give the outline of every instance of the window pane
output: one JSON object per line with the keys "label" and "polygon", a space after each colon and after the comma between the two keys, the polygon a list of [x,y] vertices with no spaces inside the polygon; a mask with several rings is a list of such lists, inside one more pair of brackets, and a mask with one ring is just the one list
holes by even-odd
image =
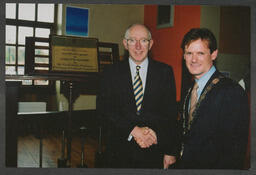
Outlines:
{"label": "window pane", "polygon": [[25,42],[25,37],[29,36],[33,36],[33,28],[31,27],[19,27],[19,31],[18,42],[19,44],[23,44],[24,46]]}
{"label": "window pane", "polygon": [[15,75],[16,73],[15,66],[6,66],[6,74],[9,75]]}
{"label": "window pane", "polygon": [[40,37],[49,38],[50,30],[51,29],[40,28],[36,28],[36,32],[35,36],[38,37]]}
{"label": "window pane", "polygon": [[6,25],[6,43],[9,44],[16,44],[16,26]]}
{"label": "window pane", "polygon": [[49,46],[49,43],[47,42],[35,42],[35,46]]}
{"label": "window pane", "polygon": [[25,63],[25,47],[18,47],[18,64],[20,65],[24,65]]}
{"label": "window pane", "polygon": [[26,20],[35,21],[35,4],[25,3],[27,4],[21,3],[19,5],[19,12],[18,19]]}
{"label": "window pane", "polygon": [[32,80],[22,80],[22,85],[32,85]]}
{"label": "window pane", "polygon": [[24,66],[18,66],[18,75],[24,75]]}
{"label": "window pane", "polygon": [[49,68],[47,67],[34,67],[35,70],[49,70]]}
{"label": "window pane", "polygon": [[41,57],[35,57],[35,63],[40,63],[49,64],[49,58]]}
{"label": "window pane", "polygon": [[16,17],[16,4],[14,3],[6,3],[6,18],[15,19]]}
{"label": "window pane", "polygon": [[16,56],[16,47],[14,46],[6,46],[6,64],[15,64]]}
{"label": "window pane", "polygon": [[48,80],[35,80],[34,83],[36,85],[48,85],[49,84]]}
{"label": "window pane", "polygon": [[35,49],[35,55],[44,55],[48,56],[49,54],[49,50],[47,49]]}
{"label": "window pane", "polygon": [[49,22],[53,23],[54,21],[54,4],[38,4],[38,21],[43,22]]}

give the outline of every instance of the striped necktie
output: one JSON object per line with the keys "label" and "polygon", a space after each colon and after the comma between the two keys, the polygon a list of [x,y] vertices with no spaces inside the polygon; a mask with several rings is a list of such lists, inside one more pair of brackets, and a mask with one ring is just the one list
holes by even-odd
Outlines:
{"label": "striped necktie", "polygon": [[196,107],[197,99],[197,90],[199,86],[198,85],[196,81],[195,83],[191,93],[190,104],[189,117],[189,121],[193,120],[192,119],[192,115]]}
{"label": "striped necktie", "polygon": [[137,111],[139,112],[141,109],[143,97],[143,88],[142,81],[139,74],[139,69],[141,68],[140,66],[136,66],[136,74],[133,85],[134,90],[134,94],[136,103]]}

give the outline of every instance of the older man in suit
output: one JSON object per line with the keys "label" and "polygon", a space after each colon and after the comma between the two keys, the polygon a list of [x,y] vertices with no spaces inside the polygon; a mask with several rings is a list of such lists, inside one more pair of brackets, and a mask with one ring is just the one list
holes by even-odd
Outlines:
{"label": "older man in suit", "polygon": [[244,90],[234,81],[225,77],[217,70],[213,63],[218,54],[216,38],[210,30],[203,28],[196,28],[191,30],[184,36],[181,47],[183,48],[185,62],[188,69],[194,78],[194,83],[189,90],[185,98],[182,113],[183,136],[182,143],[181,156],[177,164],[177,168],[200,169],[243,169],[248,141],[249,109],[247,96]]}
{"label": "older man in suit", "polygon": [[100,90],[97,97],[97,110],[100,117],[104,124],[105,131],[107,136],[106,151],[107,162],[106,167],[119,168],[166,168],[175,162],[179,147],[178,142],[177,116],[176,93],[175,83],[172,68],[164,63],[158,62],[148,57],[148,53],[153,44],[150,32],[147,27],[141,24],[132,24],[126,31],[123,41],[124,46],[130,57],[105,69],[102,75]]}

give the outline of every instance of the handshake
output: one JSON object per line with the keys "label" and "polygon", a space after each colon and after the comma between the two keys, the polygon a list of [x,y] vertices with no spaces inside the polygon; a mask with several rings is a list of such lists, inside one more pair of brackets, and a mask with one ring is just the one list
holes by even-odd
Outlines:
{"label": "handshake", "polygon": [[[148,148],[154,144],[157,144],[157,138],[156,134],[151,128],[145,127],[141,127],[135,126],[131,133],[131,134],[137,143],[141,148]],[[163,162],[163,167],[164,169],[168,169],[168,167],[176,162],[176,157],[171,155],[164,155]]]}
{"label": "handshake", "polygon": [[[154,144],[157,144],[157,138],[156,134],[151,128],[145,127],[141,127],[135,126],[131,133],[131,134],[137,143],[141,148],[148,148]],[[168,169],[168,167],[176,162],[176,157],[171,155],[166,155],[165,153],[163,160],[163,167],[164,169]]]}
{"label": "handshake", "polygon": [[131,133],[131,134],[137,143],[141,148],[148,148],[154,144],[157,144],[157,138],[156,134],[151,128],[145,127],[141,127],[135,126]]}

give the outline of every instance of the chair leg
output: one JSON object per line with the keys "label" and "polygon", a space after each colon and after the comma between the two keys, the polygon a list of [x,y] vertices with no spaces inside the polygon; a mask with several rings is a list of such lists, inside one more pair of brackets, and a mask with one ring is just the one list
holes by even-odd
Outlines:
{"label": "chair leg", "polygon": [[79,165],[76,167],[81,168],[88,168],[88,167],[85,163],[85,155],[84,151],[85,145],[85,141],[87,134],[86,129],[87,131],[87,128],[83,126],[81,127],[80,128],[81,145],[81,161]]}
{"label": "chair leg", "polygon": [[57,163],[57,167],[60,168],[66,168],[67,166],[67,159],[65,157],[65,132],[63,129],[62,133],[61,148],[61,156],[62,157],[58,158]]}

